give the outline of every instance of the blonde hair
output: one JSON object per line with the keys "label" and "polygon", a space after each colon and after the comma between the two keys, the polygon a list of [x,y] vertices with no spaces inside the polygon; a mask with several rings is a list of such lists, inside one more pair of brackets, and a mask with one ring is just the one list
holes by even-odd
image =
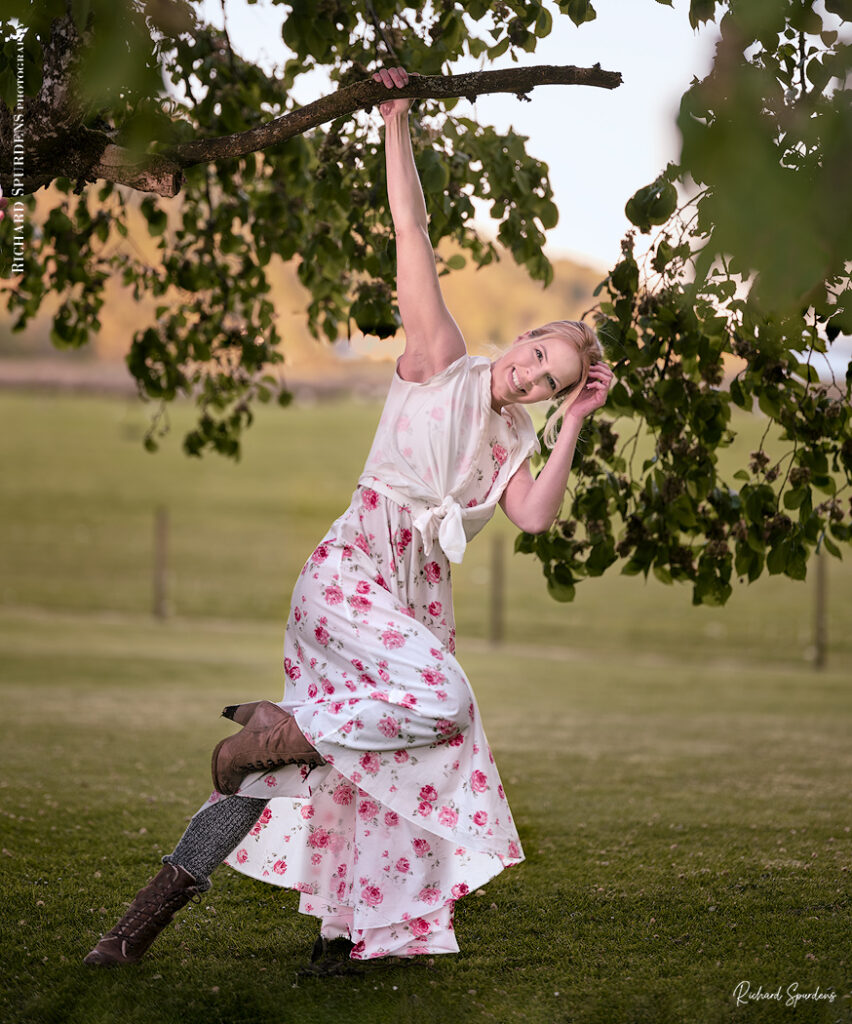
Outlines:
{"label": "blonde hair", "polygon": [[530,339],[546,336],[555,337],[573,344],[581,359],[581,372],[579,378],[556,395],[555,400],[560,402],[547,419],[543,432],[543,440],[546,447],[553,449],[564,416],[580,394],[587,380],[589,368],[603,358],[603,351],[597,335],[589,325],[582,321],[573,321],[561,320],[548,323],[530,331],[528,335]]}

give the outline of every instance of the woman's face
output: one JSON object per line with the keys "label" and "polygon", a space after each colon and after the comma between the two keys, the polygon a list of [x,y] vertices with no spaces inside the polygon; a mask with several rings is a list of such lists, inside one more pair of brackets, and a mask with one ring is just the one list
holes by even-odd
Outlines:
{"label": "woman's face", "polygon": [[582,365],[576,346],[559,335],[539,335],[531,338],[531,330],[519,336],[508,351],[492,362],[491,371],[492,405],[496,410],[507,404],[528,404],[550,400],[558,393],[579,379]]}

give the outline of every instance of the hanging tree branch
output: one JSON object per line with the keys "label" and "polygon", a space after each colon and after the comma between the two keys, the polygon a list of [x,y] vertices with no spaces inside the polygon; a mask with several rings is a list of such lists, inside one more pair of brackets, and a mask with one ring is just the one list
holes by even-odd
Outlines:
{"label": "hanging tree branch", "polygon": [[[182,170],[196,164],[237,158],[282,143],[319,125],[373,106],[387,98],[387,90],[383,85],[368,79],[344,87],[329,95],[250,130],[222,137],[189,141],[154,154],[139,154],[114,144],[107,134],[86,130],[89,159],[81,173],[79,155],[64,147],[57,155],[56,165],[25,183],[26,191],[33,191],[56,177],[69,176],[69,167],[81,181],[107,180],[166,197],[176,196],[182,188]],[[621,73],[602,70],[598,64],[590,68],[570,66],[539,66],[475,72],[448,76],[413,76],[405,88],[394,90],[394,99],[406,97],[444,99],[462,97],[472,100],[479,95],[504,92],[524,97],[533,88],[543,85],[581,85],[612,89],[622,83]],[[93,144],[99,154],[91,160]],[[101,146],[93,141],[100,135]]]}

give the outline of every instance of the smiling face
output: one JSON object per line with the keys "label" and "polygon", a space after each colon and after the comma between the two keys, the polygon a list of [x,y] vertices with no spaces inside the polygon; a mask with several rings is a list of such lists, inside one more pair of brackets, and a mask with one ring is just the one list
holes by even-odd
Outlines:
{"label": "smiling face", "polygon": [[558,335],[528,331],[518,337],[509,350],[492,363],[491,370],[492,405],[496,410],[507,404],[528,404],[550,400],[579,379],[582,369],[582,361],[575,344]]}

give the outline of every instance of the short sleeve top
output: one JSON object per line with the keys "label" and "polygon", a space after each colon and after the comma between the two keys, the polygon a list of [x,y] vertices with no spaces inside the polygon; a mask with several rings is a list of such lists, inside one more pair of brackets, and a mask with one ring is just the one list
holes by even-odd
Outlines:
{"label": "short sleeve top", "polygon": [[424,554],[428,555],[436,541],[451,562],[461,562],[467,542],[487,523],[512,475],[539,446],[531,419],[523,406],[507,405],[498,413],[491,407],[491,363],[487,358],[463,356],[423,383],[405,381],[395,372],[372,446],[358,485],[371,487],[412,512],[414,526],[424,540]]}

